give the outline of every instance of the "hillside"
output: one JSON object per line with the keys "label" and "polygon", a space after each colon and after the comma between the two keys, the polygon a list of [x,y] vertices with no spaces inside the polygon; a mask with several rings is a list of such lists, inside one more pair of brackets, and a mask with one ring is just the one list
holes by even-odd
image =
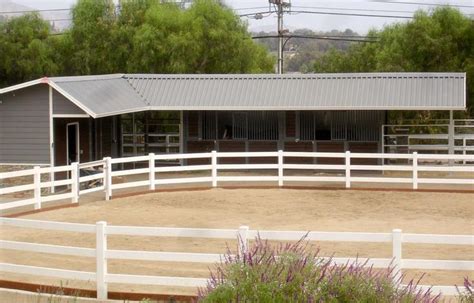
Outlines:
{"label": "hillside", "polygon": [[[302,72],[303,73],[309,72],[313,70],[313,62],[332,48],[342,50],[346,50],[352,42],[343,41],[319,40],[304,38],[299,38],[295,37],[290,39],[285,45],[284,62],[284,71],[290,73]],[[349,29],[347,29],[343,32],[335,30],[328,32],[320,32],[307,29],[297,29],[291,32],[292,35],[313,36],[323,36],[327,35],[332,36],[358,36],[358,34]],[[278,38],[268,38],[255,40],[266,46],[268,50],[276,56],[278,48]],[[266,32],[262,31],[252,33],[253,36],[257,36],[276,35],[276,32]]]}

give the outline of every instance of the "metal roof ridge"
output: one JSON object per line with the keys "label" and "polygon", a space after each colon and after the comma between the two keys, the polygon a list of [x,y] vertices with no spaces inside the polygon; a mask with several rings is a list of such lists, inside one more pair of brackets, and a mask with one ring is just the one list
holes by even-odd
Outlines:
{"label": "metal roof ridge", "polygon": [[49,77],[50,80],[54,82],[69,82],[88,81],[105,80],[118,79],[123,78],[124,74],[122,73],[117,73],[115,74],[107,74],[91,75],[69,76],[67,76]]}
{"label": "metal roof ridge", "polygon": [[131,79],[155,80],[168,79],[244,79],[294,79],[315,79],[319,78],[323,79],[334,78],[377,78],[384,77],[403,78],[407,77],[420,78],[434,77],[441,78],[457,76],[455,77],[465,77],[465,73],[461,72],[371,72],[369,73],[359,72],[357,73],[319,73],[297,74],[124,74],[123,77],[128,80]]}
{"label": "metal roof ridge", "polygon": [[139,97],[142,102],[143,102],[146,107],[151,107],[151,103],[144,95],[140,94],[140,93],[132,84],[129,80],[129,79],[124,76],[127,74],[122,74],[122,77],[121,77]]}

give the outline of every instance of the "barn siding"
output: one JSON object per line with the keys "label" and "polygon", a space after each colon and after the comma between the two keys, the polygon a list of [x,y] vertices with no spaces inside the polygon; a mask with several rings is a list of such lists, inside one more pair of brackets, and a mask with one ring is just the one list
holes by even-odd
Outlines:
{"label": "barn siding", "polygon": [[86,114],[85,112],[69,100],[64,97],[64,96],[53,90],[53,114]]}
{"label": "barn siding", "polygon": [[50,162],[49,135],[49,90],[47,85],[41,84],[1,95],[0,114],[0,163],[12,163],[45,164]]}

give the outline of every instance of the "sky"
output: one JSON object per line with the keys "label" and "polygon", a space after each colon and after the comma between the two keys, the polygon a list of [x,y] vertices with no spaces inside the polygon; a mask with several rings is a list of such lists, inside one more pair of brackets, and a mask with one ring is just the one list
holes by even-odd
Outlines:
{"label": "sky", "polygon": [[[314,0],[291,0],[292,8],[293,12],[304,10],[308,11],[349,13],[410,16],[415,10],[420,9],[428,10],[437,6],[431,5],[421,5],[418,3],[429,4],[445,4],[467,6],[471,7],[460,7],[461,11],[467,15],[474,16],[474,0],[384,0],[380,1],[366,0],[329,0],[324,1]],[[353,30],[361,34],[365,34],[368,30],[373,28],[380,29],[385,25],[395,22],[405,22],[407,19],[365,17],[310,14],[294,13],[284,15],[284,27],[293,30],[299,28],[308,28],[317,31],[344,30],[348,28]],[[268,0],[224,0],[229,6],[235,9],[238,14],[243,14],[255,12],[263,12],[268,10]],[[39,9],[67,8],[73,5],[77,0],[9,0],[9,1]],[[250,31],[272,31],[276,30],[277,22],[275,15],[271,15],[259,20],[243,17],[249,24]],[[373,11],[358,11],[352,9],[369,10]],[[409,2],[415,2],[419,4],[409,4]],[[404,2],[402,3],[392,3],[394,2]],[[386,12],[388,11],[398,11],[396,12]],[[385,10],[383,11],[374,11],[375,10]]]}

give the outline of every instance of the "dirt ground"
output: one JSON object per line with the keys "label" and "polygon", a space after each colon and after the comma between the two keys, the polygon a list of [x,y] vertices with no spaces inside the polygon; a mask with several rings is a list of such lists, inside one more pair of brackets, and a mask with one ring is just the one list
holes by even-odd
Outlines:
{"label": "dirt ground", "polygon": [[[474,234],[474,193],[440,193],[348,190],[236,189],[206,189],[197,191],[163,192],[89,203],[73,208],[68,208],[28,215],[22,218],[82,223],[94,223],[102,220],[111,225],[159,226],[213,228],[237,228],[241,225],[248,225],[251,229],[280,230],[378,232],[389,232],[395,228],[401,228],[403,232],[439,234]],[[135,250],[205,252],[224,253],[226,244],[235,249],[236,241],[209,240],[119,236],[109,236],[108,248]],[[108,270],[112,273],[199,277],[208,277],[208,264],[110,260]],[[36,253],[0,250],[1,262],[89,271],[95,271],[94,259],[89,258],[73,257]],[[94,235],[3,227],[0,234],[1,239],[85,247],[95,247]],[[403,248],[403,258],[474,260],[474,246],[437,245],[416,245],[406,244]],[[353,256],[391,258],[391,244],[315,242],[313,246],[320,248],[323,256],[334,255],[344,257]],[[464,277],[474,278],[474,271],[428,271],[421,284],[460,285]],[[132,292],[175,293],[195,294],[195,289],[171,288],[111,284],[109,289]],[[1,279],[58,285],[59,281],[55,279],[0,273]],[[69,287],[96,288],[93,282],[61,281]],[[407,279],[421,275],[421,271],[407,271]]]}

